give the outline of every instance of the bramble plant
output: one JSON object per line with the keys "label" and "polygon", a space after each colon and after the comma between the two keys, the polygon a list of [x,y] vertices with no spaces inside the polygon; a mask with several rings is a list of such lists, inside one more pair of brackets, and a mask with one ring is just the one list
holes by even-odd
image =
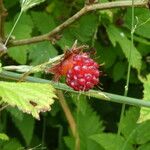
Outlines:
{"label": "bramble plant", "polygon": [[93,0],[25,0],[0,0],[0,150],[34,149],[61,150],[150,150],[150,144],[150,107],[150,66],[149,53],[150,25],[149,0],[127,0],[123,1]]}

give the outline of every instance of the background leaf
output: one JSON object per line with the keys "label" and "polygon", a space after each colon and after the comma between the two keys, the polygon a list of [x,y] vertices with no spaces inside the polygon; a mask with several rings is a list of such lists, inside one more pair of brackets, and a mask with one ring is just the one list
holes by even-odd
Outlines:
{"label": "background leaf", "polygon": [[[137,121],[139,117],[139,113],[140,109],[136,107],[133,107],[129,108],[129,110],[127,110],[125,115],[122,120],[121,125],[121,132],[125,138],[126,139],[128,139],[132,133],[135,128],[136,130],[137,125]],[[129,142],[132,143],[136,142],[134,140],[134,139],[135,138],[130,138]]]}
{"label": "background leaf", "polygon": [[[91,136],[90,138],[95,141],[99,144],[104,147],[105,150],[122,150],[122,147],[125,141],[122,137],[115,134],[109,134],[104,133],[100,134],[96,134]],[[128,144],[128,146],[123,150],[134,150],[130,144]]]}
{"label": "background leaf", "polygon": [[18,120],[17,118],[12,118],[12,120],[17,128],[18,128],[24,139],[26,143],[26,145],[29,145],[32,139],[34,128],[34,122],[35,124],[34,118],[31,117],[31,116],[24,114],[22,120]]}
{"label": "background leaf", "polygon": [[124,32],[121,31],[117,28],[114,26],[110,25],[107,27],[107,31],[110,41],[112,42],[113,46],[116,46],[116,42],[118,42],[122,49],[125,55],[128,60],[129,61],[130,61],[132,67],[136,68],[139,71],[141,68],[141,63],[142,65],[141,59],[141,55],[135,47],[133,47],[131,55],[131,60],[129,60],[129,54],[131,46],[131,42],[126,36],[124,33]]}
{"label": "background leaf", "polygon": [[[135,23],[137,23],[137,27],[135,31],[135,33],[143,37],[150,38],[150,32],[149,28],[150,24],[150,14],[148,9],[142,8],[135,8],[135,15],[138,20],[137,19]],[[125,17],[125,27],[126,25],[129,29],[131,26],[131,17],[127,17],[130,16],[131,16],[131,9],[128,9],[126,14]]]}
{"label": "background leaf", "polygon": [[5,150],[15,150],[23,148],[21,147],[23,146],[19,143],[20,142],[15,139],[13,139],[9,140],[7,143],[6,141],[2,149]]}
{"label": "background leaf", "polygon": [[[95,143],[90,139],[88,138],[92,135],[98,133],[102,133],[102,132],[104,129],[102,122],[95,112],[93,110],[86,100],[86,97],[83,96],[83,99],[81,96],[77,103],[78,107],[77,105],[78,108],[76,116],[78,125],[78,129],[80,137],[81,147],[82,150],[92,150],[90,149],[98,150],[103,149],[96,143]],[[87,123],[88,120],[88,125]]]}
{"label": "background leaf", "polygon": [[43,63],[47,61],[51,58],[52,58],[57,55],[58,52],[57,51],[53,45],[51,43],[47,42],[41,42],[43,43],[39,43],[34,45],[30,47],[29,54],[29,59],[31,60],[31,64],[33,65],[37,65]]}
{"label": "background leaf", "polygon": [[[15,29],[12,36],[13,36],[13,38],[21,39],[22,38],[27,38],[31,37],[32,30],[33,24],[33,23],[30,16],[26,14],[23,14],[22,18],[19,21],[16,28]],[[29,48],[29,46],[25,45],[24,46],[16,47],[12,47],[8,49],[8,55],[11,57],[17,62],[21,64],[26,64],[27,60],[27,52]],[[6,29],[7,35],[9,33],[14,23],[15,22],[7,22],[5,26],[5,31]]]}
{"label": "background leaf", "polygon": [[[47,12],[38,12],[32,11],[31,13],[31,17],[32,17],[35,27],[37,27],[40,32],[43,33],[47,33],[51,31],[56,25],[55,21],[52,15],[50,14],[45,13]],[[41,18],[45,21],[42,21],[38,18]]]}
{"label": "background leaf", "polygon": [[[80,101],[75,95],[74,99],[76,100],[77,109],[78,109],[75,115],[76,120],[78,128],[80,139],[81,150],[92,150],[90,149],[99,150],[103,150],[103,148],[99,145],[91,140],[89,137],[94,134],[98,133],[102,133],[104,129],[102,122],[98,116],[93,110],[86,100],[86,97],[80,95]],[[71,137],[65,137],[65,142],[69,148],[74,149],[74,144],[75,142],[73,138]],[[87,122],[88,120],[88,124]]]}

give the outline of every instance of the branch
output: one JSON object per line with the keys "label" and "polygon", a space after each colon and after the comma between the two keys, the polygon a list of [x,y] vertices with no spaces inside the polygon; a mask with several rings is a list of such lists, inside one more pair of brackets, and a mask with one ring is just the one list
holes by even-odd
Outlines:
{"label": "branch", "polygon": [[[38,36],[33,37],[28,39],[15,40],[11,40],[9,43],[9,45],[10,47],[15,46],[30,44],[45,41],[51,41],[59,32],[64,30],[67,27],[78,19],[85,14],[92,11],[97,10],[102,10],[115,8],[124,7],[131,7],[132,5],[132,1],[130,0],[126,0],[122,1],[109,2],[98,4],[86,5],[79,11],[74,15],[65,21],[65,22],[58,26],[48,33]],[[142,1],[143,0],[139,1],[135,1],[134,4],[135,7],[148,7],[148,2],[146,1]]]}
{"label": "branch", "polygon": [[67,103],[64,97],[64,95],[62,91],[58,90],[57,89],[57,93],[59,100],[59,101],[64,112],[67,119],[73,135],[75,139],[75,150],[80,150],[80,140],[77,128],[76,123],[73,116]]}
{"label": "branch", "polygon": [[4,38],[4,22],[7,15],[7,11],[4,6],[3,4],[3,0],[0,0],[0,40],[2,41]]}
{"label": "branch", "polygon": [[[122,103],[133,105],[137,106],[150,107],[150,100],[148,101],[143,100],[134,98],[126,97],[127,96],[122,96],[114,94],[112,94],[104,92],[93,90],[87,91],[89,92],[84,92],[80,93],[76,91],[73,90],[66,85],[61,83],[58,83],[51,81],[39,78],[33,77],[28,77],[27,76],[26,81],[33,82],[42,83],[46,83],[50,84],[54,86],[54,88],[61,90],[62,90],[79,94],[81,94],[92,97],[99,99],[113,102]],[[16,80],[18,81],[22,75],[23,74],[19,74],[7,71],[3,71],[0,73],[0,77],[3,78],[9,79]]]}
{"label": "branch", "polygon": [[67,119],[72,132],[73,136],[76,137],[76,132],[77,134],[76,128],[76,124],[73,116],[67,103],[62,92],[63,91],[57,90],[57,94],[59,99],[60,104],[64,112]]}

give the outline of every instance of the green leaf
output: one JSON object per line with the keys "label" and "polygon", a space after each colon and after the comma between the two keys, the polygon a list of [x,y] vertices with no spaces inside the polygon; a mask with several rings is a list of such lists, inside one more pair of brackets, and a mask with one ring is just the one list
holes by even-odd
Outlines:
{"label": "green leaf", "polygon": [[[32,26],[33,28],[31,17],[28,15],[24,14],[18,23],[16,28],[15,29],[13,33],[13,36],[15,36],[15,38],[20,39],[25,38],[29,38],[31,36],[32,30]],[[14,59],[16,61],[21,64],[26,64],[27,58],[27,51],[29,47],[26,45],[24,46],[16,47],[12,47],[8,49],[8,55]],[[9,33],[14,23],[12,22],[7,22],[5,26],[5,31],[6,29],[7,35]]]}
{"label": "green leaf", "polygon": [[[94,134],[98,133],[102,133],[104,129],[102,122],[99,117],[96,113],[87,102],[86,97],[81,95],[80,96],[73,95],[73,100],[75,100],[75,104],[77,105],[77,110],[75,112],[75,116],[77,124],[78,131],[80,139],[80,149],[83,150],[103,150],[103,148],[95,142],[90,139],[89,137]],[[72,136],[68,136],[64,138],[67,146],[70,150],[74,150],[75,145],[75,141],[73,137]]]}
{"label": "green leaf", "polygon": [[58,43],[63,50],[66,46],[68,48],[69,47],[70,48],[76,39],[76,37],[75,37],[71,34],[71,30],[66,30],[68,29],[64,30],[62,38],[58,41]]}
{"label": "green leaf", "polygon": [[22,148],[22,145],[19,143],[20,142],[15,139],[12,139],[10,140],[4,144],[3,149],[1,150],[18,150]]}
{"label": "green leaf", "polygon": [[102,133],[104,129],[103,124],[102,126],[102,121],[100,121],[100,119],[98,115],[94,111],[89,104],[88,104],[85,96],[80,96],[80,100],[78,100],[77,105],[78,108],[76,116],[77,118],[79,135],[80,137],[81,149],[84,150],[89,150],[93,149],[96,150],[100,150],[102,149],[98,144],[94,142],[90,139],[88,138],[92,135],[98,133]]}
{"label": "green leaf", "polygon": [[70,27],[65,30],[64,30],[62,38],[58,42],[61,46],[63,49],[65,45],[70,46],[71,46],[73,42],[77,39],[79,42],[84,43],[90,41],[93,37],[97,29],[98,25],[98,15],[97,15],[94,13],[89,13],[91,14],[87,14],[81,17],[77,22],[73,23]]}
{"label": "green leaf", "polygon": [[123,78],[127,69],[127,67],[126,63],[122,62],[117,62],[114,67],[113,70],[113,78],[115,82]]}
{"label": "green leaf", "polygon": [[[17,25],[13,32],[13,36],[15,36],[15,38],[19,39],[26,38],[30,37],[32,32],[33,22],[30,16],[31,15],[23,14],[18,23],[17,24]],[[15,22],[17,17],[18,17],[19,14],[17,14],[14,19],[13,21],[6,22],[5,27],[6,32],[8,35]]]}
{"label": "green leaf", "polygon": [[[143,98],[144,100],[149,101],[150,101],[150,74],[148,74],[147,77],[147,79],[142,81],[144,85],[144,89],[143,94],[144,92]],[[139,122],[142,122],[150,119],[150,109],[145,107],[142,107],[140,111],[140,115]]]}
{"label": "green leaf", "polygon": [[74,150],[75,144],[74,138],[72,137],[67,136],[65,137],[64,138],[65,143],[69,149],[70,150]]}
{"label": "green leaf", "polygon": [[135,136],[133,135],[135,137],[136,143],[137,144],[144,144],[148,142],[150,142],[150,132],[147,131],[150,131],[150,120],[149,120],[144,122],[140,124],[139,124],[136,130],[137,131],[133,133],[135,133]]}
{"label": "green leaf", "polygon": [[90,40],[93,37],[96,30],[98,26],[98,16],[94,13],[90,13],[92,14],[88,14],[81,17],[78,22],[74,23],[71,27],[70,30],[73,32],[71,32],[76,38],[77,39],[82,42],[86,42]]}
{"label": "green leaf", "polygon": [[57,55],[58,52],[57,51],[53,45],[48,42],[44,42],[36,44],[31,47],[30,46],[29,55],[29,59],[31,60],[31,64],[33,65],[37,65],[43,63],[47,61],[51,58],[52,58]]}
{"label": "green leaf", "polygon": [[[135,29],[135,33],[141,36],[146,38],[150,38],[150,29],[149,31],[150,23],[150,14],[148,9],[142,8],[136,8],[135,11],[135,15],[138,20],[137,21],[137,26],[136,24],[137,28]],[[131,26],[131,20],[132,18],[128,16],[131,16],[132,12],[133,11],[129,8],[128,7],[127,12],[125,16],[125,26],[127,26],[130,30]]]}
{"label": "green leaf", "polygon": [[29,145],[32,139],[34,129],[34,125],[35,121],[34,120],[31,116],[25,114],[24,113],[23,118],[22,120],[15,119],[17,118],[12,118],[12,120],[17,128],[18,128],[22,135],[27,145]]}
{"label": "green leaf", "polygon": [[129,60],[130,56],[129,58],[130,54],[129,56],[130,52],[131,42],[126,36],[123,32],[114,26],[113,25],[109,25],[107,28],[107,32],[110,40],[112,42],[113,46],[116,46],[116,42],[118,42],[122,49],[125,55],[128,60],[128,62],[130,61],[132,67],[138,70],[139,72],[140,70],[142,62],[141,59],[142,58],[141,55],[135,47],[135,45],[131,51],[131,60]]}
{"label": "green leaf", "polygon": [[115,62],[117,57],[117,53],[115,49],[116,48],[108,47],[103,47],[100,45],[101,44],[97,42],[96,45],[97,53],[97,57],[101,57],[97,60],[99,62],[97,63],[101,63],[99,64],[104,63],[105,64],[105,68],[110,68]]}
{"label": "green leaf", "polygon": [[6,0],[5,1],[5,6],[7,6],[7,9],[13,7],[15,4],[16,6],[16,2],[17,4],[18,0],[12,0],[14,1]]}
{"label": "green leaf", "polygon": [[31,8],[34,7],[34,6],[39,4],[45,1],[46,0],[21,0],[21,11],[26,11]]}
{"label": "green leaf", "polygon": [[52,16],[51,15],[44,12],[31,12],[31,14],[33,21],[35,25],[35,27],[37,27],[40,32],[44,34],[45,33],[47,33],[51,31],[56,25],[54,20]]}
{"label": "green leaf", "polygon": [[54,88],[49,84],[33,83],[21,83],[3,82],[1,80],[0,85],[0,96],[2,97],[2,101],[6,102],[7,103],[12,106],[16,106],[21,110],[24,112],[31,114],[36,118],[39,119],[39,113],[47,111],[51,109],[51,105],[54,101],[53,97],[54,98],[56,98],[56,96],[54,92]]}
{"label": "green leaf", "polygon": [[9,138],[6,134],[2,133],[0,133],[0,140],[8,141],[9,139]]}
{"label": "green leaf", "polygon": [[144,122],[139,124],[138,123],[136,127],[132,129],[132,130],[128,136],[125,143],[124,143],[123,147],[127,148],[126,147],[128,146],[126,145],[130,143],[135,144],[139,144],[137,145],[148,143],[146,142],[150,142],[150,132],[148,132],[150,129],[150,121],[146,121]]}
{"label": "green leaf", "polygon": [[147,143],[142,145],[136,150],[149,150],[150,148],[150,143]]}
{"label": "green leaf", "polygon": [[[133,130],[137,127],[137,121],[139,117],[139,110],[140,112],[139,108],[135,107],[130,107],[129,110],[127,110],[125,115],[122,120],[120,125],[121,127],[121,132],[125,138],[126,139],[128,139]],[[129,143],[130,141],[130,143],[134,143],[134,139],[130,139]]]}
{"label": "green leaf", "polygon": [[9,107],[7,108],[6,108],[9,113],[11,114],[12,118],[15,118],[20,121],[23,119],[24,114],[19,110],[13,107]]}
{"label": "green leaf", "polygon": [[128,147],[126,146],[131,143],[134,144],[141,145],[139,144],[144,144],[148,142],[150,142],[150,132],[148,132],[150,129],[150,120],[145,122],[144,122],[136,125],[132,130],[126,139],[124,144],[122,146],[124,149]]}
{"label": "green leaf", "polygon": [[101,133],[103,134],[96,134],[91,136],[90,138],[99,144],[104,147],[105,150],[134,150],[130,144],[129,143],[125,149],[122,149],[123,147],[124,142],[125,144],[125,140],[123,139],[124,138],[116,134],[107,133],[109,134],[105,133]]}
{"label": "green leaf", "polygon": [[27,54],[28,46],[21,46],[19,47],[15,47],[9,48],[8,53],[9,56],[11,57],[20,64],[26,64],[27,58]]}

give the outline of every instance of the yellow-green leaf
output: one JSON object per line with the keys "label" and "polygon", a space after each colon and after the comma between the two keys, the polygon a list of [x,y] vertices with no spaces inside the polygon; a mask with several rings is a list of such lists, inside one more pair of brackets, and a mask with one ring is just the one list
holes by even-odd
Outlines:
{"label": "yellow-green leaf", "polygon": [[[144,88],[144,93],[143,91],[144,94],[143,99],[147,101],[150,101],[150,73],[148,76],[147,74],[147,79],[145,80],[143,80]],[[150,119],[150,108],[142,107],[140,111],[139,123],[140,122],[142,122]]]}
{"label": "yellow-green leaf", "polygon": [[2,133],[0,133],[0,140],[3,140],[8,141],[9,139],[9,138],[6,134]]}
{"label": "yellow-green leaf", "polygon": [[49,84],[35,83],[28,83],[24,82],[24,83],[5,82],[1,81],[0,84],[0,96],[4,102],[5,102],[12,106],[16,106],[21,110],[26,113],[31,114],[36,118],[39,119],[39,113],[42,112],[49,111],[51,108],[52,103],[53,105],[54,99],[56,97],[54,88]]}

